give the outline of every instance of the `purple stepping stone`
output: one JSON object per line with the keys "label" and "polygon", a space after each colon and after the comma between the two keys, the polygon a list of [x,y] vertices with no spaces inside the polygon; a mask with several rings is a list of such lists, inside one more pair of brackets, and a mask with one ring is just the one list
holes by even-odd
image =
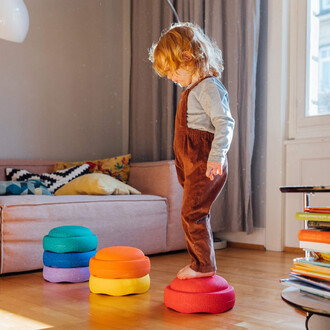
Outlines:
{"label": "purple stepping stone", "polygon": [[76,283],[88,281],[90,276],[89,267],[64,268],[50,267],[44,266],[43,271],[43,275],[44,279],[50,282],[56,283],[63,282],[67,282]]}

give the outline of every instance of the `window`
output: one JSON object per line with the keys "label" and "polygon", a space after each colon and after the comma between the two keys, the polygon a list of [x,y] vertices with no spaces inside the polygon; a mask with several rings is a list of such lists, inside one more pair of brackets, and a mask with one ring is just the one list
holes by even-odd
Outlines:
{"label": "window", "polygon": [[323,10],[330,9],[330,0],[321,0],[321,9]]}
{"label": "window", "polygon": [[289,74],[288,78],[289,88],[289,139],[325,137],[330,137],[330,0],[292,0],[290,3],[290,38],[289,61]]}
{"label": "window", "polygon": [[328,4],[330,9],[330,1],[320,0],[312,0],[309,7],[309,47],[308,51],[309,81],[307,86],[308,90],[308,101],[306,109],[306,116],[314,116],[330,114],[330,10],[326,10],[325,9]]}
{"label": "window", "polygon": [[[330,114],[330,46],[319,49],[320,51],[319,74],[319,87],[318,100],[319,102],[318,107],[318,111],[320,115],[325,114]],[[329,37],[330,40],[330,34]]]}

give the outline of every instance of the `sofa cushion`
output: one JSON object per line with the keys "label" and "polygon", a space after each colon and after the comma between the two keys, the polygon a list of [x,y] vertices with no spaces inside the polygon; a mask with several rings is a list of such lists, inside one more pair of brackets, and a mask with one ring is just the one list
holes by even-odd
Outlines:
{"label": "sofa cushion", "polygon": [[24,181],[28,180],[33,179],[39,180],[43,182],[49,190],[50,192],[54,193],[58,189],[67,183],[80,176],[89,173],[89,164],[84,164],[84,165],[72,167],[68,169],[52,172],[54,173],[49,173],[35,174],[28,171],[24,169],[6,168],[6,176],[7,180],[18,181]]}
{"label": "sofa cushion", "polygon": [[89,173],[102,173],[114,177],[122,182],[127,183],[129,175],[130,169],[130,164],[131,154],[123,155],[99,160],[71,162],[56,162],[54,169],[54,171],[70,168],[70,167],[85,164],[85,163],[90,165]]}
{"label": "sofa cushion", "polygon": [[56,191],[55,195],[106,195],[115,194],[115,195],[122,194],[120,195],[129,194],[140,194],[140,192],[132,187],[108,175],[103,174],[99,173],[91,173],[79,177],[66,184]]}
{"label": "sofa cushion", "polygon": [[17,181],[0,181],[0,195],[52,195],[45,185],[40,181],[38,180],[30,180],[28,181],[21,182]]}
{"label": "sofa cushion", "polygon": [[[0,196],[0,207],[36,206],[47,205],[52,205],[56,204],[61,205],[72,204],[76,204],[79,206],[80,204],[102,202],[107,203],[111,203],[124,202],[133,203],[142,201],[150,203],[157,202],[161,201],[166,203],[167,199],[164,197],[152,195],[64,195],[60,196],[32,195],[22,195],[18,196]],[[55,227],[56,226],[52,226],[49,230]],[[89,228],[89,226],[85,226]]]}

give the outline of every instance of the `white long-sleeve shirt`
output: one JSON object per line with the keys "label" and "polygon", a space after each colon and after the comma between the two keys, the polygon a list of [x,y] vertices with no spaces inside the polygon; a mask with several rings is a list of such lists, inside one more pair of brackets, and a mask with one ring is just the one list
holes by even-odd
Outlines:
{"label": "white long-sleeve shirt", "polygon": [[224,164],[225,158],[230,146],[233,137],[233,133],[235,122],[231,115],[229,104],[229,99],[227,90],[218,78],[214,77],[210,77],[203,80],[192,89],[188,95],[187,108],[187,127],[210,132],[214,134],[214,137],[209,155],[208,161]]}

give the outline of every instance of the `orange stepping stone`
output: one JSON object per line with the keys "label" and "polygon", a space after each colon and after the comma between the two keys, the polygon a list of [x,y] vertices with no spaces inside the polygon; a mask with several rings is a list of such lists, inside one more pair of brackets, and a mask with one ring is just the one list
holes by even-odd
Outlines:
{"label": "orange stepping stone", "polygon": [[92,276],[105,279],[119,279],[140,278],[150,273],[150,261],[141,250],[133,247],[123,246],[113,246],[104,248],[98,251],[95,256],[90,259],[89,268]]}

